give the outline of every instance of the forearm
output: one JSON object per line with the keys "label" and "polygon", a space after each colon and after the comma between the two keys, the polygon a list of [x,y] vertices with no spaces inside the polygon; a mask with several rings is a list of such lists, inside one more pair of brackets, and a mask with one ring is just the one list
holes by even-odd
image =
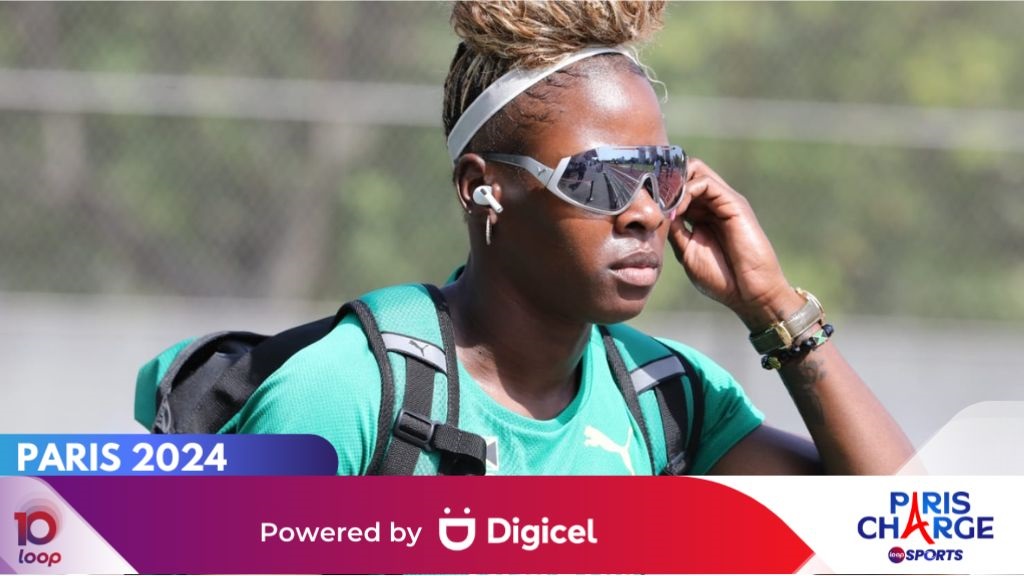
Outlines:
{"label": "forearm", "polygon": [[831,474],[893,474],[913,456],[913,447],[898,425],[844,358],[832,342],[828,342],[800,359],[786,364],[778,372],[794,401],[816,445],[825,471]]}
{"label": "forearm", "polygon": [[[825,472],[832,474],[893,474],[913,456],[912,446],[895,421],[845,359],[831,340],[805,355],[785,362],[779,370],[779,375],[794,401],[817,448]],[[741,318],[752,332],[763,330],[765,326],[788,317],[806,302],[790,288],[781,288],[768,305],[750,307],[742,310]],[[819,325],[800,336],[807,338]]]}

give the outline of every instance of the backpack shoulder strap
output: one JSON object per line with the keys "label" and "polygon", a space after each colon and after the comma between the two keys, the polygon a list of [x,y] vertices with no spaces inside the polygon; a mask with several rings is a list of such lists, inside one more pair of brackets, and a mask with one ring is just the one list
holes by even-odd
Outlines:
{"label": "backpack shoulder strap", "polygon": [[390,432],[390,424],[392,416],[395,392],[394,377],[391,368],[391,364],[387,356],[387,347],[383,340],[375,318],[372,312],[366,304],[359,300],[354,300],[347,303],[340,308],[335,318],[335,323],[339,322],[350,313],[355,314],[360,323],[367,338],[367,343],[376,362],[380,373],[381,396],[380,411],[378,418],[375,447],[368,470],[372,473],[380,468],[384,457],[384,452]]}
{"label": "backpack shoulder strap", "polygon": [[599,326],[606,354],[613,376],[630,412],[640,429],[643,440],[648,449],[648,453],[652,470],[658,470],[655,459],[653,447],[647,425],[647,421],[642,413],[639,401],[639,396],[631,381],[630,373],[610,331],[607,326]]}
{"label": "backpack shoulder strap", "polygon": [[[671,475],[689,474],[695,459],[699,443],[704,411],[703,384],[689,360],[683,355],[666,347],[672,355],[639,368],[632,374],[634,385],[648,387],[639,391],[652,390],[657,401],[665,441],[666,465],[660,474]],[[688,405],[692,405],[692,421],[689,417]],[[691,397],[687,399],[687,389]]]}
{"label": "backpack shoulder strap", "polygon": [[[430,285],[405,285],[378,290],[360,298],[377,322],[371,327],[363,324],[370,344],[391,353],[391,359],[377,360],[383,365],[389,363],[404,384],[389,401],[382,400],[376,450],[368,473],[387,475],[408,475],[413,473],[421,452],[438,452],[440,461],[439,474],[485,474],[486,444],[482,437],[459,429],[459,379],[453,328],[446,302],[438,289]],[[434,407],[434,395],[442,395],[434,386],[437,379],[444,380],[443,394],[446,400],[443,413]],[[397,417],[391,418],[393,408],[397,408]]]}
{"label": "backpack shoulder strap", "polygon": [[629,405],[628,393],[636,396],[639,409],[629,408],[643,431],[660,428],[664,441],[664,445],[651,444],[649,438],[645,437],[653,468],[659,474],[675,475],[689,473],[699,447],[704,412],[703,383],[690,361],[683,355],[654,338],[624,325],[601,327],[610,362],[614,354],[625,367],[626,377],[613,367],[613,374]]}

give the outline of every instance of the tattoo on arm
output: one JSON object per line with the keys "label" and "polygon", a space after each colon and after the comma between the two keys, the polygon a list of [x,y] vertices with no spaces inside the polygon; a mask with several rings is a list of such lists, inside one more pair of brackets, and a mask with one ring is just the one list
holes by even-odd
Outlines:
{"label": "tattoo on arm", "polygon": [[805,418],[808,426],[820,426],[824,424],[824,414],[819,396],[816,390],[816,384],[824,378],[825,372],[822,361],[807,356],[797,367],[796,374],[790,378],[787,387],[791,396],[797,404]]}

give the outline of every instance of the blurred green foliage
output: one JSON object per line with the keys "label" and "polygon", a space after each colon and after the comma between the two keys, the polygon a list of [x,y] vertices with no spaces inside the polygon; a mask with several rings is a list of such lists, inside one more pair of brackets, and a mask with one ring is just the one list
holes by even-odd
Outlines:
{"label": "blurred green foliage", "polygon": [[[466,256],[465,228],[449,180],[441,128],[325,126],[295,121],[99,114],[70,118],[28,110],[0,110],[0,290],[295,298],[340,301],[384,284],[412,281],[441,282]],[[706,161],[751,200],[793,283],[813,290],[833,309],[849,313],[1024,320],[1024,152],[717,138],[675,132],[670,138]],[[1024,4],[908,3],[684,4],[671,4],[664,32],[642,54],[668,88],[669,100],[691,96],[1014,110],[1024,109],[1024,38],[1019,33]],[[445,3],[212,4],[0,4],[0,68],[375,82],[441,85],[455,44]],[[671,259],[649,311],[714,307],[696,294]]]}

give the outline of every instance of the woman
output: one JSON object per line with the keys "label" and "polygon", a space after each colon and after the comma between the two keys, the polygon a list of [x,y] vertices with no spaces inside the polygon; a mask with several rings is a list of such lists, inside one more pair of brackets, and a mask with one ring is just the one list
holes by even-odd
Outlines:
{"label": "woman", "polygon": [[[688,377],[704,390],[699,440],[687,472],[721,474],[804,473],[870,474],[895,472],[912,454],[906,437],[829,340],[832,333],[815,298],[790,286],[748,203],[708,166],[669,144],[656,95],[643,68],[623,45],[645,40],[660,26],[663,2],[456,2],[451,20],[461,39],[445,85],[444,121],[458,201],[466,214],[470,243],[468,264],[440,293],[451,314],[461,396],[448,410],[458,410],[460,429],[489,439],[488,472],[506,474],[647,474],[659,471],[653,452],[666,456],[649,427],[664,429],[668,424],[643,423],[615,385],[615,362],[598,325],[616,325],[640,314],[660,273],[666,240],[697,289],[732,310],[747,327],[768,368],[777,368],[815,443],[769,428],[732,378],[706,357],[676,342],[663,343],[689,367]],[[364,474],[380,463],[379,427],[392,400],[366,381],[378,365],[359,321],[350,315],[321,340],[301,350],[271,374],[223,431],[270,433],[316,433],[328,438],[338,451],[340,474]],[[416,473],[433,473],[436,464],[416,455]],[[150,370],[139,389],[150,393],[160,371]]]}

